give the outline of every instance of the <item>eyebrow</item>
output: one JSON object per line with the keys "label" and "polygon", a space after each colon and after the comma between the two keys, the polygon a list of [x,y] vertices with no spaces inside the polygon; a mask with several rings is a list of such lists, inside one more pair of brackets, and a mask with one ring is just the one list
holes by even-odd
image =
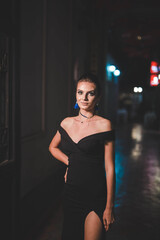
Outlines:
{"label": "eyebrow", "polygon": [[[86,91],[89,92],[96,92],[96,90],[94,89],[92,90]],[[76,90],[78,91],[82,91],[84,90],[78,89]]]}

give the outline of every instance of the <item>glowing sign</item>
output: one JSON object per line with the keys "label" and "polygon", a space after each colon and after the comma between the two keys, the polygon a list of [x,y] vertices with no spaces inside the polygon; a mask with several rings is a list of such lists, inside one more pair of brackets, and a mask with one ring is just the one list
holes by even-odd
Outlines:
{"label": "glowing sign", "polygon": [[150,85],[153,86],[157,86],[160,82],[160,65],[159,63],[155,61],[151,61],[150,72]]}
{"label": "glowing sign", "polygon": [[152,61],[151,64],[150,73],[158,73],[159,70],[158,63],[154,61]]}
{"label": "glowing sign", "polygon": [[156,74],[152,74],[150,77],[150,85],[153,86],[157,86],[159,83],[158,76]]}

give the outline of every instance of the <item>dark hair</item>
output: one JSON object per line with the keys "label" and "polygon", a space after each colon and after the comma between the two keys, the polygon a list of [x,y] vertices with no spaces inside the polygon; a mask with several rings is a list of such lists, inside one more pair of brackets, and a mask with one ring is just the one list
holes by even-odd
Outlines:
{"label": "dark hair", "polygon": [[101,94],[101,89],[100,84],[98,80],[98,78],[95,74],[91,73],[87,73],[83,74],[77,81],[76,86],[77,88],[78,83],[81,82],[90,82],[95,84],[96,86],[97,94],[98,98]]}

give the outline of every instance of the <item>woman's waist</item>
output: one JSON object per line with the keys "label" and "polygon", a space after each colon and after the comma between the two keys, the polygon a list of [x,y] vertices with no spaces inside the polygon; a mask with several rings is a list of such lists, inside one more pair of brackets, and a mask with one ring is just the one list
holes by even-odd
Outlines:
{"label": "woman's waist", "polygon": [[90,202],[97,201],[106,200],[107,194],[107,192],[106,185],[103,186],[103,188],[96,188],[96,186],[94,186],[94,188],[89,187],[88,189],[87,185],[76,185],[76,183],[74,183],[66,182],[64,188],[64,193],[65,197],[69,199],[83,201],[83,199],[86,203],[86,201]]}
{"label": "woman's waist", "polygon": [[90,155],[73,153],[69,155],[69,161],[70,165],[72,164],[76,165],[74,164],[89,164],[100,165],[104,165],[104,160],[103,156]]}
{"label": "woman's waist", "polygon": [[71,176],[75,176],[73,177],[87,180],[89,178],[98,178],[100,179],[105,176],[105,167],[103,162],[99,161],[86,161],[88,160],[79,161],[76,159],[72,159],[71,161],[69,157],[69,164],[68,171],[67,175]]}
{"label": "woman's waist", "polygon": [[97,168],[93,171],[94,170],[87,171],[87,169],[82,169],[84,170],[78,169],[74,170],[76,169],[69,168],[68,170],[67,177],[67,184],[71,184],[72,186],[76,186],[77,188],[81,190],[82,189],[87,193],[99,193],[104,192],[104,189],[106,189],[106,180],[105,171],[103,170],[98,170]]}

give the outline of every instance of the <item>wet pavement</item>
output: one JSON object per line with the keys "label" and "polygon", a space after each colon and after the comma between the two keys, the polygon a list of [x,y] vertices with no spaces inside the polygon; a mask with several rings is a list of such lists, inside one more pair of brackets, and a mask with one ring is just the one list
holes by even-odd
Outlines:
{"label": "wet pavement", "polygon": [[[111,227],[106,236],[107,240],[160,240],[160,132],[146,130],[139,124],[129,125],[118,126],[116,132],[116,153],[115,157],[116,173],[116,187],[115,210],[116,221]],[[59,204],[56,211],[51,212],[51,215],[45,223],[40,229],[40,231],[31,239],[38,240],[60,240],[63,217],[61,204]]]}
{"label": "wet pavement", "polygon": [[108,235],[108,239],[120,240],[125,239],[130,240],[135,239],[140,240],[144,239],[147,240],[149,239],[156,240],[160,239],[160,132],[144,130],[140,124],[135,124],[131,126],[130,125],[119,128],[117,132],[116,151],[116,192],[115,211],[117,218],[117,220],[112,229]]}

